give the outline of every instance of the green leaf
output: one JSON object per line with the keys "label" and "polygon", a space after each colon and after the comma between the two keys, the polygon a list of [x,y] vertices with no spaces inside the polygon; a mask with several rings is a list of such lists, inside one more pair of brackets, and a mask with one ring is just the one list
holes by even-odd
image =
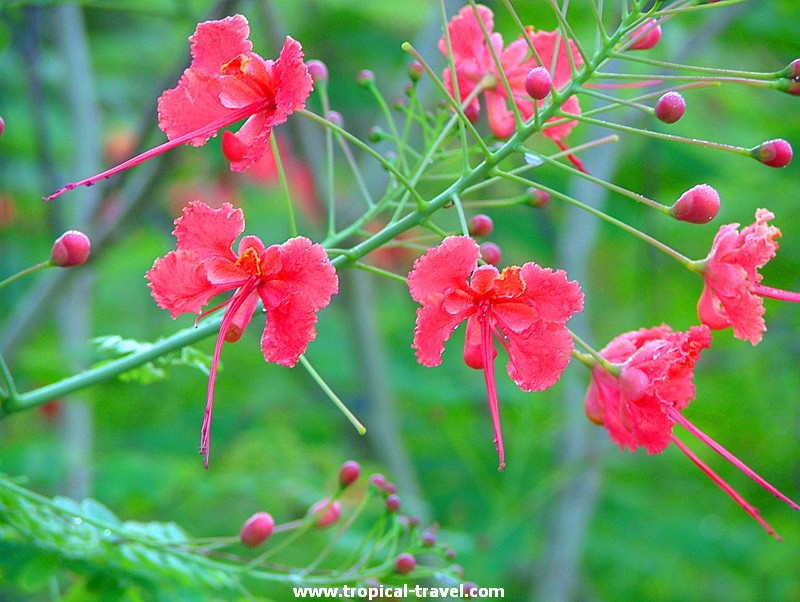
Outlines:
{"label": "green leaf", "polygon": [[[176,366],[184,366],[201,371],[208,377],[212,362],[212,356],[187,345],[178,351],[170,352],[154,360],[120,374],[118,378],[124,382],[137,382],[141,384],[149,384],[167,379],[169,369]],[[97,363],[93,367],[101,366],[115,359],[136,353],[146,352],[153,348],[155,343],[143,342],[131,339],[125,339],[117,335],[96,337],[92,342],[100,353],[109,357]],[[222,369],[220,364],[217,369]]]}

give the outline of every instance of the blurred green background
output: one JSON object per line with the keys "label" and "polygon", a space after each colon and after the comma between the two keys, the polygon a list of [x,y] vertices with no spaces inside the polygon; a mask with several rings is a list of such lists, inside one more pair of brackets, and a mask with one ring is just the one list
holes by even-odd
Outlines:
{"label": "blurred green background", "polygon": [[[487,587],[504,587],[510,600],[800,600],[800,517],[696,441],[681,437],[754,504],[785,539],[776,543],[673,446],[660,456],[620,453],[601,430],[579,422],[588,372],[573,362],[561,383],[544,393],[524,394],[499,370],[498,385],[509,466],[498,474],[482,376],[461,362],[461,332],[446,346],[442,368],[418,366],[411,345],[416,307],[402,284],[344,273],[340,298],[320,314],[319,334],[307,357],[366,424],[371,434],[360,438],[304,372],[265,364],[258,350],[258,318],[238,344],[225,346],[217,385],[211,469],[204,471],[196,452],[207,380],[200,372],[176,367],[165,381],[148,384],[110,382],[38,410],[12,416],[0,423],[0,472],[45,495],[93,496],[125,519],[175,521],[195,536],[235,535],[251,513],[266,509],[280,521],[293,520],[331,491],[339,465],[350,458],[397,481],[408,510],[440,524],[440,537],[456,550],[467,579]],[[155,258],[173,248],[172,221],[187,200],[235,200],[244,208],[249,232],[279,242],[289,234],[280,190],[230,173],[214,139],[202,149],[180,148],[152,167],[143,165],[122,178],[122,194],[77,190],[47,205],[39,199],[64,183],[93,173],[91,158],[130,154],[144,132],[144,146],[164,138],[155,128],[155,99],[173,85],[189,59],[186,38],[215,11],[242,12],[250,19],[256,53],[273,57],[286,33],[301,41],[308,59],[322,59],[329,67],[331,105],[362,138],[381,119],[373,99],[355,83],[358,70],[372,69],[387,100],[402,97],[408,58],[399,45],[409,39],[440,69],[438,3],[421,1],[292,0],[255,2],[99,0],[80,3],[91,62],[76,74],[69,52],[82,52],[55,2],[5,2],[0,10],[0,114],[6,122],[0,141],[0,279],[47,257],[54,237],[84,220],[86,207],[101,206],[99,225],[113,224],[82,277],[44,288],[45,273],[0,290],[0,345],[22,391],[41,386],[100,359],[81,339],[114,334],[147,342],[193,324],[189,315],[174,322],[152,302],[143,276]],[[703,283],[673,261],[618,230],[579,218],[553,201],[547,209],[489,209],[506,265],[530,261],[565,268],[585,286],[588,309],[575,327],[598,349],[621,332],[666,322],[680,330],[696,323],[695,304]],[[696,183],[709,183],[722,197],[721,215],[707,227],[673,222],[619,197],[591,201],[696,259],[705,255],[719,223],[751,223],[757,206],[771,209],[783,234],[779,256],[764,269],[764,284],[800,291],[800,161],[778,171],[750,160],[701,148],[627,135],[586,159],[591,171],[667,204]],[[722,331],[696,367],[697,398],[685,415],[790,497],[800,497],[800,306],[767,300],[767,334],[756,349]],[[652,56],[724,68],[777,71],[800,55],[796,29],[800,8],[795,1],[751,2],[671,20]],[[673,127],[638,117],[640,127],[748,147],[778,136],[800,145],[799,99],[774,91],[725,85],[686,92],[687,114]],[[523,21],[545,30],[556,27],[548,2],[516,2]],[[322,174],[320,158],[302,144],[306,123],[277,129],[293,137],[298,156],[307,153],[312,173]],[[591,39],[590,12],[575,2],[573,26]],[[48,599],[5,583],[0,600]],[[123,221],[114,221],[140,183],[147,191]],[[513,24],[497,1],[497,29],[514,38]],[[542,171],[543,183],[575,191],[560,173]],[[84,93],[97,102],[82,123],[74,119]],[[579,126],[569,142],[587,142],[596,132]],[[301,233],[320,240],[320,227],[304,219]],[[408,270],[411,260],[404,256],[394,270]],[[343,180],[340,197],[356,197]],[[212,339],[197,346],[210,353]]]}

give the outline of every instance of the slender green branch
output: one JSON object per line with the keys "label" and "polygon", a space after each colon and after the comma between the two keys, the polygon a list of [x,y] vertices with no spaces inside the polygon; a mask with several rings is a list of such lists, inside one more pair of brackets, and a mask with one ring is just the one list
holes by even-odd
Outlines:
{"label": "slender green branch", "polygon": [[294,209],[286,177],[277,142],[277,136],[270,136],[270,143],[278,174],[287,209],[290,231],[292,237],[296,237],[298,233],[294,212]]}
{"label": "slender green branch", "polygon": [[351,264],[354,268],[393,280],[405,284],[407,283],[407,278],[403,276],[390,271],[379,268],[375,266],[358,261]]}
{"label": "slender green branch", "polygon": [[0,289],[26,276],[48,267],[54,267],[49,260],[48,260],[29,267],[13,275],[8,277],[0,282]]}
{"label": "slender green branch", "polygon": [[[3,392],[3,403],[0,405],[5,406],[8,401],[12,403],[17,399],[18,395],[12,375],[2,355],[0,355],[0,374],[5,384],[5,388]],[[0,409],[0,417],[4,413],[5,409],[4,407]]]}
{"label": "slender green branch", "polygon": [[300,362],[312,378],[345,416],[356,429],[361,436],[366,433],[366,429],[363,425],[347,407],[313,367],[304,355],[300,355]]}
{"label": "slender green branch", "polygon": [[179,349],[203,339],[217,331],[221,322],[221,315],[204,320],[198,327],[182,330],[156,343],[149,349],[133,353],[74,375],[52,384],[17,395],[16,399],[10,399],[0,410],[0,419],[17,412],[35,407],[73,392],[118,376],[123,373],[175,350]]}
{"label": "slender green branch", "polygon": [[530,186],[534,186],[548,193],[554,198],[558,198],[579,208],[631,234],[653,246],[676,260],[688,269],[695,271],[694,262],[662,242],[627,224],[573,198],[557,190],[515,175],[508,172],[503,172],[495,169],[496,174],[506,179]]}

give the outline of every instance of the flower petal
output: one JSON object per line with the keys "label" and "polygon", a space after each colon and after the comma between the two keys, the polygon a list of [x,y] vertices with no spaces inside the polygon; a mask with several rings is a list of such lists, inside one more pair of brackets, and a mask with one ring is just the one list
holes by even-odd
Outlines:
{"label": "flower petal", "polygon": [[160,308],[168,310],[174,319],[181,313],[199,313],[212,297],[219,292],[207,279],[205,269],[197,255],[189,251],[179,250],[170,252],[166,256],[156,259],[153,266],[146,275],[152,295]]}
{"label": "flower petal", "polygon": [[450,336],[458,324],[476,311],[474,305],[468,296],[456,293],[447,296],[439,295],[433,298],[429,298],[426,304],[417,309],[417,316],[414,334],[413,348],[417,350],[417,357],[420,364],[430,367],[441,364],[441,356],[444,349],[444,343]]}
{"label": "flower petal", "polygon": [[338,292],[338,277],[335,269],[331,264],[325,250],[321,245],[313,243],[305,237],[296,237],[289,240],[278,247],[280,253],[281,265],[279,279],[286,285],[288,294],[292,299],[302,298],[315,310],[320,310],[329,304],[332,296]]}
{"label": "flower petal", "polygon": [[452,236],[444,239],[440,245],[431,249],[425,254],[417,259],[408,277],[408,282],[410,293],[415,300],[423,304],[427,303],[427,299],[446,294],[457,289],[465,290],[467,286],[467,279],[476,267],[481,254],[478,245],[472,238],[464,236]]}
{"label": "flower petal", "polygon": [[191,69],[206,76],[212,77],[220,75],[220,68],[231,60],[241,54],[249,53],[252,49],[252,44],[248,39],[250,31],[248,21],[244,16],[238,14],[219,20],[209,21],[198,24],[195,32],[189,39],[191,43],[191,51],[193,58]]}
{"label": "flower petal", "polygon": [[267,308],[267,323],[261,339],[261,347],[266,361],[277,363],[284,366],[291,367],[295,365],[299,358],[306,350],[309,342],[315,339],[317,334],[315,327],[317,317],[315,309],[307,300],[300,298],[285,301],[276,307]]}
{"label": "flower petal", "polygon": [[217,210],[199,201],[192,201],[184,208],[182,216],[176,219],[173,233],[176,237],[178,250],[192,251],[201,261],[214,257],[220,257],[235,262],[236,256],[231,249],[235,240],[244,230],[244,218],[241,210],[233,207],[230,203],[225,203]]}
{"label": "flower petal", "polygon": [[583,295],[577,282],[567,280],[567,274],[562,270],[554,270],[542,267],[529,261],[521,267],[520,274],[526,285],[524,295],[527,301],[536,308],[542,320],[555,322],[561,324],[565,323],[574,313],[582,311],[583,307]]}
{"label": "flower petal", "polygon": [[[195,131],[203,130],[210,123],[227,115],[231,111],[221,104],[219,96],[223,88],[219,79],[202,76],[191,69],[186,69],[176,87],[165,91],[158,99],[158,126],[171,140]],[[194,138],[189,142],[194,146],[201,146],[210,138],[216,134],[216,130],[206,130]]]}
{"label": "flower petal", "polygon": [[507,367],[509,376],[523,391],[540,391],[548,388],[557,382],[569,362],[573,348],[573,342],[570,334],[563,325],[539,321],[523,332],[504,331],[509,359]]}

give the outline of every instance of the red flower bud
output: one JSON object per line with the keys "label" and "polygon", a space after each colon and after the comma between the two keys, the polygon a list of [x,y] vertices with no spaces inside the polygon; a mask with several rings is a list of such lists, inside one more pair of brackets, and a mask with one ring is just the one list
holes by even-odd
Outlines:
{"label": "red flower bud", "polygon": [[793,155],[792,147],[786,140],[780,139],[775,139],[763,143],[751,150],[751,155],[763,164],[773,167],[778,168],[784,167],[791,162]]}
{"label": "red flower bud", "polygon": [[631,35],[631,39],[635,40],[628,48],[632,50],[645,50],[653,48],[659,41],[661,37],[661,27],[655,19],[650,19],[634,31]]}
{"label": "red flower bud", "polygon": [[325,498],[314,504],[309,510],[308,513],[316,516],[316,526],[320,528],[324,528],[336,522],[339,518],[341,514],[341,507],[338,501],[331,503],[329,498]]}
{"label": "red flower bud", "polygon": [[550,200],[550,196],[547,192],[531,187],[527,191],[530,196],[530,202],[533,207],[539,208],[543,208],[548,204]]}
{"label": "red flower bud", "polygon": [[360,475],[360,465],[356,462],[351,460],[344,463],[341,467],[339,473],[339,482],[341,487],[346,488],[357,480]]}
{"label": "red flower bud", "polygon": [[0,117],[0,137],[3,134],[5,125],[2,117]]}
{"label": "red flower bud", "polygon": [[486,263],[497,266],[500,262],[502,258],[502,253],[500,248],[497,244],[490,242],[483,242],[480,246],[481,257]]}
{"label": "red flower bud", "polygon": [[665,123],[671,124],[676,122],[685,114],[686,104],[682,96],[678,92],[670,91],[660,97],[655,106],[655,114],[658,119]]}
{"label": "red flower bud", "polygon": [[339,112],[335,111],[329,111],[326,115],[327,120],[331,122],[339,127],[343,127],[343,117]]}
{"label": "red flower bud", "polygon": [[421,536],[422,543],[424,547],[432,547],[436,544],[437,538],[436,534],[433,529],[427,529]]}
{"label": "red flower bud", "polygon": [[796,59],[790,63],[785,70],[786,77],[793,80],[797,80],[800,79],[800,59]]}
{"label": "red flower bud", "polygon": [[79,266],[86,262],[90,254],[91,246],[89,238],[82,232],[72,230],[64,233],[55,241],[51,251],[51,256],[50,261],[54,266],[63,267],[72,267]]}
{"label": "red flower bud", "polygon": [[401,553],[396,559],[394,569],[396,573],[401,574],[407,574],[414,570],[416,563],[414,556],[408,553]]}
{"label": "red flower bud", "polygon": [[400,499],[396,494],[391,494],[386,498],[385,503],[386,508],[390,512],[397,512],[399,509],[401,504]]}
{"label": "red flower bud", "polygon": [[369,483],[373,485],[382,490],[386,487],[386,479],[382,474],[376,473],[371,475],[369,479]]}
{"label": "red flower bud", "polygon": [[709,223],[717,214],[720,207],[720,201],[719,196],[716,190],[707,184],[702,184],[694,187],[683,193],[679,199],[670,207],[669,212],[671,216],[681,221],[700,224]]}
{"label": "red flower bud", "polygon": [[362,86],[367,86],[375,81],[375,74],[370,70],[361,70],[357,75],[356,79],[358,84]]}
{"label": "red flower bud", "polygon": [[263,512],[259,512],[250,517],[243,525],[240,534],[240,539],[243,545],[250,547],[254,547],[259,545],[268,539],[272,534],[275,522],[273,518],[269,513]]}
{"label": "red flower bud", "polygon": [[533,69],[527,74],[525,82],[525,88],[528,94],[534,99],[541,100],[547,97],[551,90],[552,86],[552,80],[549,71],[544,67],[539,66]]}
{"label": "red flower bud", "polygon": [[474,237],[479,237],[488,236],[493,230],[493,220],[488,216],[484,214],[477,214],[469,220],[468,225],[469,233]]}
{"label": "red flower bud", "polygon": [[424,73],[424,70],[422,66],[419,62],[415,60],[410,63],[408,69],[408,75],[410,79],[414,82],[418,81]]}
{"label": "red flower bud", "polygon": [[321,60],[311,60],[306,63],[306,66],[310,75],[315,83],[320,82],[327,83],[329,78],[327,66]]}

